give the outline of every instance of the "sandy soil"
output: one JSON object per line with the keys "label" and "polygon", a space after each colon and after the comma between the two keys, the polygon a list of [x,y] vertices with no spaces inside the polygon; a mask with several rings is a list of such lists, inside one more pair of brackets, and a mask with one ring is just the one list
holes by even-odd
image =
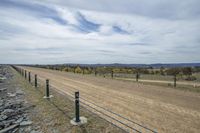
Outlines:
{"label": "sandy soil", "polygon": [[[155,129],[159,132],[165,132],[170,133],[174,132],[185,133],[196,133],[200,132],[200,93],[186,92],[165,87],[148,85],[144,85],[139,83],[135,83],[116,80],[98,77],[62,72],[57,71],[38,68],[26,67],[22,67],[29,71],[33,74],[37,74],[43,80],[50,79],[50,84],[58,89],[64,93],[68,94],[73,92],[79,89],[81,97],[82,97],[99,105],[122,115],[134,121],[147,126],[152,129]],[[124,121],[124,122],[137,129],[143,132],[148,132],[142,128],[127,122],[128,121]]]}

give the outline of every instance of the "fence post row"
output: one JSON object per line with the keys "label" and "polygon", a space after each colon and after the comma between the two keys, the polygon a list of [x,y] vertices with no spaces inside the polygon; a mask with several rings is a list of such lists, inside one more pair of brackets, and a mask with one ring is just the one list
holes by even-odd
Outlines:
{"label": "fence post row", "polygon": [[31,72],[28,72],[28,79],[30,83],[31,81]]}
{"label": "fence post row", "polygon": [[[43,97],[46,98],[50,98],[54,96],[51,95],[50,97],[49,84],[49,79],[46,79],[46,96]],[[19,68],[17,68],[13,66],[18,72],[25,76],[25,79],[27,79],[27,71]],[[38,85],[37,80],[37,74],[35,74],[35,87],[39,86]],[[28,79],[31,84],[31,72],[28,72]],[[79,107],[78,105],[78,109],[77,107],[78,111],[77,109],[79,115]],[[79,93],[77,96],[79,97]],[[79,100],[78,103],[79,104]]]}
{"label": "fence post row", "polygon": [[75,111],[76,117],[75,118],[75,122],[80,122],[80,116],[79,112],[80,114],[79,109],[79,92],[75,92]]}
{"label": "fence post row", "polygon": [[35,87],[37,87],[37,74],[35,74]]}

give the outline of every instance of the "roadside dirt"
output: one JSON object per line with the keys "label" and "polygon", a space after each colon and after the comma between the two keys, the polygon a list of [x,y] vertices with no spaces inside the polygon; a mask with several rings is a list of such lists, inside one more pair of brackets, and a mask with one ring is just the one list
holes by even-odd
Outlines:
{"label": "roadside dirt", "polygon": [[55,87],[63,93],[68,94],[77,90],[79,90],[81,96],[90,101],[92,101],[99,105],[122,115],[141,124],[146,125],[152,129],[155,129],[159,132],[163,132],[170,133],[174,132],[187,133],[196,133],[200,132],[200,93],[187,92],[173,89],[168,87],[164,87],[149,85],[144,85],[139,83],[135,83],[115,80],[89,76],[70,73],[63,72],[44,69],[38,68],[26,67],[22,67],[29,71],[33,74],[38,74],[41,80],[50,79],[50,84]]}

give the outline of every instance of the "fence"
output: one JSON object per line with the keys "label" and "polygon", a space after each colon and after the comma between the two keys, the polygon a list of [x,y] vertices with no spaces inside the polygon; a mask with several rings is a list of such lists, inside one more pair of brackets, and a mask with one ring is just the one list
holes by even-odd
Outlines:
{"label": "fence", "polygon": [[[172,87],[176,88],[177,86],[180,90],[181,89],[192,91],[199,92],[200,84],[199,85],[200,77],[200,73],[193,73],[191,78],[190,81],[186,75],[181,75],[175,76],[177,75],[171,75],[153,74],[136,73],[118,72],[114,72],[113,70],[101,71],[103,70],[97,71],[97,69],[93,69],[92,72],[86,73],[84,68],[82,71],[83,72],[75,72],[75,68],[73,68],[73,73],[77,73],[85,75],[95,74],[93,75],[98,76],[106,78],[104,77],[109,77],[113,79],[123,80],[128,81],[133,81],[151,84],[165,86]],[[33,66],[35,67],[54,70],[59,70],[63,71],[62,69],[55,67],[51,67]],[[72,72],[72,70],[69,71],[68,68],[67,70],[63,70],[67,72]],[[32,66],[31,64],[30,66]]]}
{"label": "fence", "polygon": [[[79,115],[80,116],[79,108],[79,104],[87,110],[99,116],[109,122],[113,125],[121,129],[126,132],[132,132],[143,133],[141,132],[155,133],[158,131],[154,130],[153,130],[146,126],[135,121],[129,119],[117,113],[105,108],[100,106],[93,102],[88,100],[89,99],[83,98],[81,95],[79,98],[79,92],[77,92],[74,88],[70,88],[69,87],[68,92],[63,92],[68,98],[70,100],[74,102],[75,102],[75,121],[78,122],[80,121]],[[43,77],[36,74],[31,74],[31,72],[28,72],[28,79],[27,78],[27,70],[14,66],[12,66],[15,70],[19,72],[25,79],[27,79],[29,83],[30,83],[37,88],[39,84],[39,82],[42,83],[46,82],[45,87],[46,88],[45,97],[46,98],[48,99],[51,98],[51,93],[50,88],[52,88],[52,89],[62,93],[62,88],[57,88],[57,87],[50,84],[48,79],[41,78]],[[85,92],[83,92],[80,94],[88,95],[90,95]],[[74,94],[75,92],[75,96],[74,98]],[[92,96],[90,97],[94,97],[96,96]],[[33,80],[34,78],[34,82]]]}

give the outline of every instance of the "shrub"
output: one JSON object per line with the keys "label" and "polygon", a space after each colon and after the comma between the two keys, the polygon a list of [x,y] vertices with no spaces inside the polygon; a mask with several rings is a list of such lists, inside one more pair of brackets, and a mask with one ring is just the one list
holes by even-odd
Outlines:
{"label": "shrub", "polygon": [[185,78],[185,80],[189,81],[193,81],[198,79],[194,76],[189,76]]}
{"label": "shrub", "polygon": [[75,69],[75,73],[82,73],[82,70],[78,65]]}

